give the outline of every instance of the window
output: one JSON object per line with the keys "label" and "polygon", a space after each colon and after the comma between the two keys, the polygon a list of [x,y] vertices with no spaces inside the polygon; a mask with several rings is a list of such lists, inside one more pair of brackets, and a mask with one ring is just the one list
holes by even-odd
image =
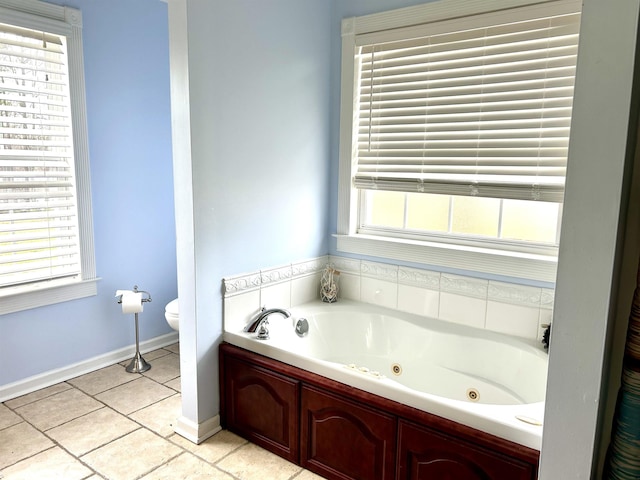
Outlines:
{"label": "window", "polygon": [[[544,281],[554,282],[569,138],[579,31],[580,2],[558,1],[508,8],[514,2],[490,1],[478,6],[455,0],[444,0],[415,7],[343,21],[343,88],[341,126],[338,250]],[[483,9],[460,16],[468,8]]]}
{"label": "window", "polygon": [[2,298],[0,314],[96,294],[91,210],[81,33],[80,11],[33,0],[24,0],[18,3],[8,0],[0,0],[0,175],[0,294]]}

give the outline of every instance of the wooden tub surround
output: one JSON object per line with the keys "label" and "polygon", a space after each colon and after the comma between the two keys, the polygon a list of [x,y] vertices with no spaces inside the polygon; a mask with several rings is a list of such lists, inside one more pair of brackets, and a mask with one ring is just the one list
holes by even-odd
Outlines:
{"label": "wooden tub surround", "polygon": [[280,456],[328,479],[390,480],[536,480],[539,454],[536,450],[321,376],[223,342],[219,349],[220,366],[221,417],[223,427]]}

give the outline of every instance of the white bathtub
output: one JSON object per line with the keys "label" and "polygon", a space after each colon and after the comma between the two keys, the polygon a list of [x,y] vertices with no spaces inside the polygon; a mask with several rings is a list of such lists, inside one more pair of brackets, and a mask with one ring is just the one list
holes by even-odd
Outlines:
{"label": "white bathtub", "polygon": [[[244,333],[237,321],[225,319],[224,340],[235,345],[332,379],[535,449],[540,449],[547,373],[547,354],[537,347],[509,336],[350,301],[327,304],[318,301],[291,308],[292,317],[287,319],[278,314],[269,316],[270,340],[257,340],[255,334]],[[294,327],[299,318],[306,318],[309,324],[309,334],[302,338],[296,335]]]}

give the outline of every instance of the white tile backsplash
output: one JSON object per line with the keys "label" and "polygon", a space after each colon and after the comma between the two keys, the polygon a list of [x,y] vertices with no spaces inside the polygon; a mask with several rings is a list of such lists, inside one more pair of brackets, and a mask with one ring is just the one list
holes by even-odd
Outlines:
{"label": "white tile backsplash", "polygon": [[391,282],[397,282],[398,276],[398,271],[399,267],[395,265],[384,264],[375,262],[361,261],[361,275],[364,277],[369,277],[377,279],[384,280]]}
{"label": "white tile backsplash", "polygon": [[261,288],[260,302],[262,307],[263,306],[267,308],[289,308],[291,305],[291,282],[287,281],[265,286]]}
{"label": "white tile backsplash", "polygon": [[339,277],[338,284],[338,297],[341,298],[357,301],[361,301],[361,278],[359,274],[348,273],[344,271],[342,271]]}
{"label": "white tile backsplash", "polygon": [[540,306],[543,308],[553,309],[554,303],[554,298],[555,294],[554,290],[550,289],[543,288],[541,291],[541,301]]}
{"label": "white tile backsplash", "polygon": [[398,284],[395,282],[368,277],[361,277],[361,301],[366,303],[373,304],[389,308],[396,309],[397,307],[398,291]]}
{"label": "white tile backsplash", "polygon": [[541,308],[539,312],[539,317],[537,337],[536,339],[541,343],[546,326],[551,324],[552,320],[553,311],[549,309],[545,308]]}
{"label": "white tile backsplash", "polygon": [[231,331],[240,331],[246,326],[254,315],[258,312],[261,307],[260,302],[260,294],[259,290],[248,290],[242,294],[225,296],[224,301],[224,314],[225,328]]}
{"label": "white tile backsplash", "polygon": [[270,284],[282,282],[286,282],[292,278],[292,265],[285,265],[284,266],[263,270],[260,271],[261,286],[264,286]]}
{"label": "white tile backsplash", "polygon": [[440,291],[440,285],[441,273],[406,267],[398,267],[398,284],[410,285],[426,289],[430,289],[436,291]]}
{"label": "white tile backsplash", "polygon": [[404,311],[410,313],[434,318],[438,318],[440,295],[439,291],[408,285],[398,284],[398,310]]}
{"label": "white tile backsplash", "polygon": [[440,305],[438,318],[448,321],[477,328],[485,328],[485,323],[486,309],[487,301],[482,299],[448,292],[440,292]]}
{"label": "white tile backsplash", "polygon": [[488,287],[488,299],[499,302],[517,305],[524,305],[539,308],[541,300],[542,289],[540,288],[490,281]]}
{"label": "white tile backsplash", "polygon": [[491,330],[515,336],[531,339],[536,338],[537,334],[539,319],[539,308],[500,302],[489,300],[487,306],[486,324],[485,328]]}
{"label": "white tile backsplash", "polygon": [[236,275],[224,279],[224,285],[225,297],[237,294],[243,294],[251,290],[260,288],[261,284],[261,277],[260,272],[253,272],[251,273]]}
{"label": "white tile backsplash", "polygon": [[440,290],[443,292],[447,292],[485,300],[487,299],[488,291],[488,281],[474,278],[456,275],[442,273],[440,277]]}
{"label": "white tile backsplash", "polygon": [[341,272],[338,278],[338,298],[365,302],[420,315],[480,328],[484,328],[514,336],[540,341],[543,333],[542,325],[551,323],[554,295],[554,290],[475,278],[427,270],[335,256],[324,256],[287,265],[223,279],[224,293],[225,321],[235,317],[242,328],[261,306],[287,308],[319,298],[319,287],[322,271],[328,263]]}
{"label": "white tile backsplash", "polygon": [[317,273],[323,270],[326,265],[328,261],[328,256],[320,257],[291,264],[291,268],[292,276],[295,277]]}
{"label": "white tile backsplash", "polygon": [[359,276],[361,273],[361,262],[360,260],[343,257],[330,256],[329,260],[334,266],[335,268],[343,273],[355,274]]}
{"label": "white tile backsplash", "polygon": [[291,282],[291,306],[293,306],[312,301],[319,298],[320,284],[321,275],[318,272],[310,275],[305,275],[297,278],[293,278]]}

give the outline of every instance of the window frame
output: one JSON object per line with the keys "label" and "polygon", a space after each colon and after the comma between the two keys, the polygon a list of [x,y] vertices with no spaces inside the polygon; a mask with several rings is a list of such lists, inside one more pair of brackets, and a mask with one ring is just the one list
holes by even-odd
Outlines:
{"label": "window frame", "polygon": [[88,137],[82,34],[82,16],[80,11],[73,8],[55,5],[38,0],[0,0],[0,14],[4,23],[32,29],[38,29],[66,37],[69,72],[69,84],[74,148],[76,195],[78,214],[81,275],[76,279],[57,279],[29,284],[5,287],[0,290],[0,315],[96,295],[98,278],[96,272],[91,197]]}
{"label": "window frame", "polygon": [[491,241],[469,242],[438,238],[434,236],[417,239],[410,235],[398,236],[358,233],[359,215],[359,198],[364,193],[353,186],[352,178],[357,160],[353,157],[358,136],[354,129],[357,98],[358,73],[355,67],[354,56],[357,35],[450,19],[456,17],[466,16],[554,1],[538,2],[530,0],[440,0],[416,6],[358,17],[345,18],[342,22],[342,58],[338,192],[337,232],[335,236],[339,252],[378,257],[451,269],[470,271],[486,275],[496,275],[549,284],[555,284],[558,248],[525,248],[521,251],[505,248]]}

